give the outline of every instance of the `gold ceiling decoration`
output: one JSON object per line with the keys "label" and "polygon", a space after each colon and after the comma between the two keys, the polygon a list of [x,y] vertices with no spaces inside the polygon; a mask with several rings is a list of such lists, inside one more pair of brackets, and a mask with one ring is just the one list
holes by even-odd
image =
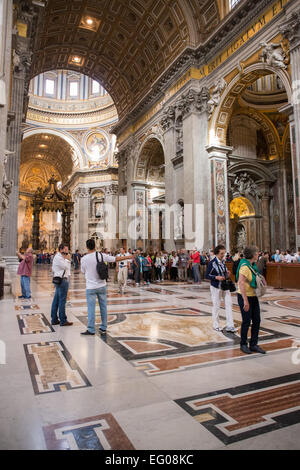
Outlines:
{"label": "gold ceiling decoration", "polygon": [[248,217],[255,216],[255,210],[252,203],[246,198],[242,197],[238,197],[240,198],[236,198],[231,201],[230,206],[230,218],[233,219],[236,217],[240,218],[243,217]]}
{"label": "gold ceiling decoration", "polygon": [[[111,95],[121,118],[149,91],[151,86],[158,78],[174,61],[187,46],[197,46],[219,23],[218,0],[174,0],[170,2],[163,0],[90,0],[64,0],[48,0],[36,36],[33,65],[32,70],[33,76],[49,70],[66,69],[77,70],[99,81]],[[100,23],[98,27],[83,28],[83,21],[87,27],[89,18]]]}
{"label": "gold ceiling decoration", "polygon": [[[73,163],[73,150],[69,144],[63,139],[54,135],[35,134],[35,135],[25,138],[22,143],[21,150],[21,166],[26,164],[26,168],[41,168],[42,165],[48,168],[47,174],[43,176],[43,180],[48,181],[51,174],[55,173],[63,182],[67,180],[68,176],[72,174],[74,164]],[[28,177],[26,175],[26,181],[28,181]]]}

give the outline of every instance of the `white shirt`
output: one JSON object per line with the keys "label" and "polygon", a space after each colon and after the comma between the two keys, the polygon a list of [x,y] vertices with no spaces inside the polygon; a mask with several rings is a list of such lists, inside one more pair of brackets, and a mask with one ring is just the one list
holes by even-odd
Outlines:
{"label": "white shirt", "polygon": [[[128,261],[126,260],[127,261],[122,261],[117,264],[119,264],[119,268],[129,267],[128,266]],[[119,257],[126,257],[131,255],[129,253],[125,253],[123,254],[119,253],[118,256]]]}
{"label": "white shirt", "polygon": [[288,254],[285,256],[285,261],[288,263],[292,263],[290,262],[294,261],[294,257],[292,255]]}
{"label": "white shirt", "polygon": [[[96,252],[94,252],[86,255],[82,258],[81,263],[81,271],[85,274],[86,284],[86,290],[98,289],[106,286],[106,280],[102,280],[99,276],[97,270],[97,263]],[[115,262],[116,258],[109,255],[103,254],[103,261],[107,263],[111,263]],[[99,252],[98,257],[99,261],[101,261],[101,255]]]}
{"label": "white shirt", "polygon": [[178,262],[179,260],[178,256],[173,257],[172,255],[171,257],[172,263],[172,267],[176,267],[178,266]]}
{"label": "white shirt", "polygon": [[70,271],[70,261],[64,258],[63,256],[60,252],[55,255],[55,256],[53,260],[52,269],[54,278],[55,277],[61,277],[68,278]]}

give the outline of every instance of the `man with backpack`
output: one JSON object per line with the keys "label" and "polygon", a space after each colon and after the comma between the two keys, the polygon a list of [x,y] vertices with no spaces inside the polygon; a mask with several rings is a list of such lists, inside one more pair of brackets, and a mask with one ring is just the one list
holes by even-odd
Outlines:
{"label": "man with backpack", "polygon": [[95,313],[96,299],[98,299],[101,316],[101,325],[99,331],[102,335],[106,334],[107,326],[107,295],[106,282],[108,271],[108,267],[106,263],[111,263],[120,262],[132,259],[132,256],[116,257],[96,252],[95,245],[95,240],[91,239],[86,242],[88,254],[83,257],[81,263],[81,271],[85,274],[86,282],[86,294],[88,309],[88,327],[86,331],[80,334],[95,336]]}

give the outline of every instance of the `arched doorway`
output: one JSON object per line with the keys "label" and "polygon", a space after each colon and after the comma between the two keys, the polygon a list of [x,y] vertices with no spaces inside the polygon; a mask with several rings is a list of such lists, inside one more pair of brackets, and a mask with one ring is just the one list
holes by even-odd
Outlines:
{"label": "arched doorway", "polygon": [[58,183],[59,188],[68,181],[68,178],[72,173],[74,166],[74,154],[73,147],[65,140],[57,135],[47,132],[38,132],[27,135],[22,142],[21,151],[21,160],[19,180],[18,234],[18,246],[23,249],[29,246],[39,246],[39,249],[51,251],[57,249],[58,244],[61,239],[62,228],[62,219],[59,213],[52,211],[41,211],[39,217],[39,234],[35,233],[33,240],[33,222],[34,216],[32,204],[37,190],[45,191],[49,184],[49,180],[53,177]]}
{"label": "arched doorway", "polygon": [[244,197],[237,197],[232,200],[230,204],[230,225],[231,253],[242,252],[245,247],[249,244],[258,245],[257,235],[260,231],[256,226],[258,221],[256,218],[255,210],[253,205],[250,200]]}
{"label": "arched doorway", "polygon": [[143,145],[140,151],[135,168],[135,180],[133,184],[135,207],[136,205],[136,243],[137,247],[155,252],[164,249],[164,222],[165,200],[165,162],[163,145],[159,139],[155,136],[151,136]]}
{"label": "arched doorway", "polygon": [[[241,71],[225,88],[219,104],[212,117],[209,136],[211,144],[218,148],[226,148],[226,154],[227,160],[224,160],[224,173],[228,174],[229,201],[243,197],[250,199],[255,209],[255,217],[244,226],[248,243],[253,242],[258,245],[260,249],[269,250],[295,248],[295,216],[293,208],[293,177],[291,169],[291,157],[288,144],[290,129],[288,114],[286,110],[291,100],[291,92],[290,79],[285,67],[275,68],[263,63],[258,63],[250,66]],[[229,230],[231,247],[236,246],[236,238],[231,220]],[[245,235],[240,229],[240,236]]]}

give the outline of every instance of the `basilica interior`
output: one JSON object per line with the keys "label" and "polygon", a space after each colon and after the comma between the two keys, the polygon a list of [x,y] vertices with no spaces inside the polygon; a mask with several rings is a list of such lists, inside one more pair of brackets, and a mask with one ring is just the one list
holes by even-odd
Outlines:
{"label": "basilica interior", "polygon": [[[290,285],[279,291],[273,283],[261,306],[264,313],[261,336],[269,355],[265,360],[255,354],[245,359],[238,354],[239,332],[234,337],[210,331],[209,283],[198,286],[172,282],[145,292],[132,287],[123,299],[112,283],[108,289],[110,334],[106,340],[98,336],[93,347],[77,336],[79,328],[87,323],[84,276],[79,272],[71,275],[71,294],[68,313],[75,327],[73,332],[58,331],[49,324],[49,303],[53,294],[50,271],[34,265],[30,311],[19,301],[18,258],[15,252],[55,253],[61,243],[84,255],[87,239],[94,239],[98,250],[139,249],[150,254],[183,249],[208,252],[221,243],[232,256],[251,244],[266,252],[300,250],[300,12],[298,0],[1,0],[0,5],[0,266],[4,297],[0,302],[0,375],[7,379],[0,406],[1,449],[81,449],[80,443],[103,450],[166,449],[299,449],[299,371],[290,357],[299,349],[300,291],[294,288],[299,271],[289,271]],[[103,429],[90,438],[75,434],[75,429],[90,429],[88,422]],[[14,419],[13,407],[22,414],[18,400],[24,391],[28,406],[19,421]],[[233,303],[235,325],[240,329],[239,304]],[[248,408],[263,402],[263,410],[254,417]],[[1,350],[5,342],[9,365],[1,361]],[[16,356],[10,357],[16,336],[20,335]],[[104,402],[95,408],[97,393],[103,393]],[[17,393],[8,407],[11,383]],[[60,371],[58,380],[49,376],[56,366]],[[268,405],[282,394],[276,406]],[[65,397],[57,406],[57,394]],[[240,411],[241,403],[245,404],[245,416]],[[55,364],[48,363],[47,351]],[[246,402],[253,393],[253,403]]]}

